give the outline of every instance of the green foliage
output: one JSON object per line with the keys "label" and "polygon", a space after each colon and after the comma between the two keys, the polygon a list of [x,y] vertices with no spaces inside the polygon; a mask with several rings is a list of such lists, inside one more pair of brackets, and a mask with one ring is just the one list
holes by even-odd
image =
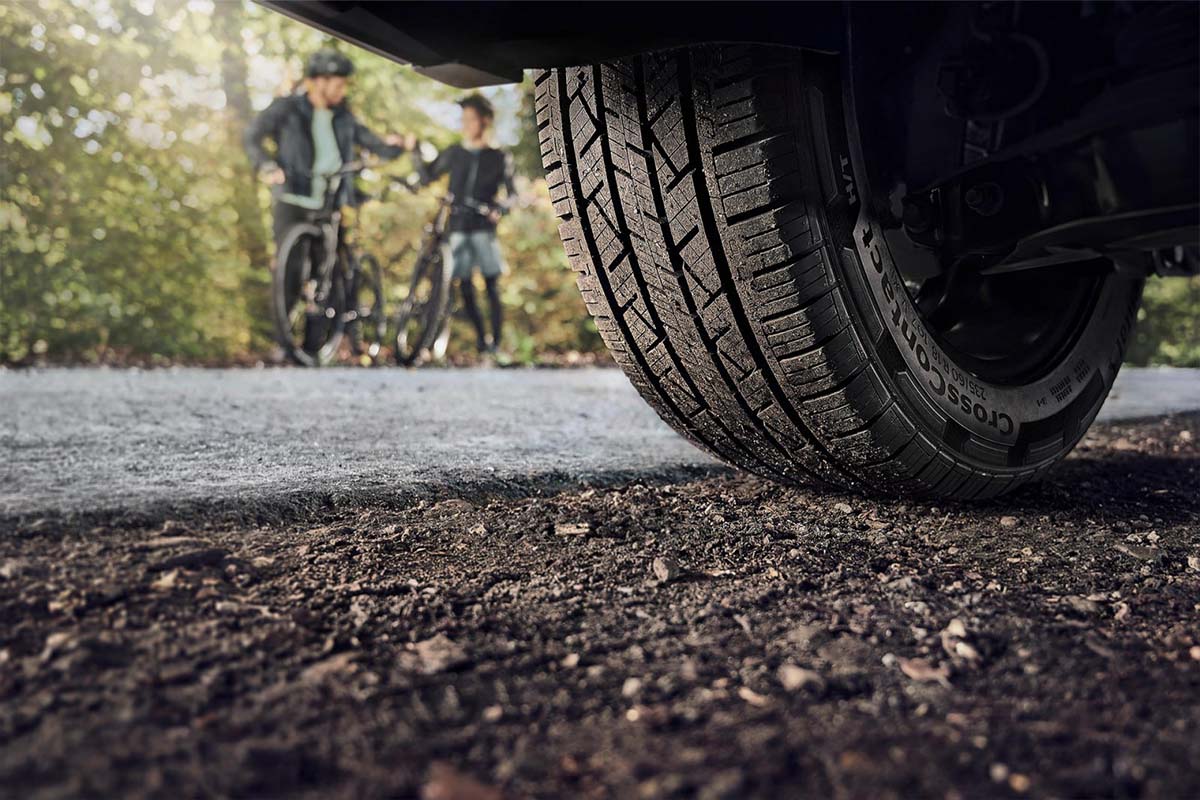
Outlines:
{"label": "green foliage", "polygon": [[[34,0],[0,4],[0,295],[0,362],[167,360],[210,362],[257,359],[271,351],[266,300],[268,285],[267,189],[255,183],[240,145],[242,132],[254,113],[298,81],[307,54],[324,45],[349,51],[358,67],[350,99],[355,112],[377,132],[411,132],[442,147],[453,141],[459,91],[431,81],[385,59],[330,40],[319,32],[251,3],[189,0]],[[540,172],[522,182],[522,208],[501,225],[501,240],[514,273],[505,290],[513,347],[526,353],[601,348],[567,270]],[[433,205],[432,190],[419,198],[398,191],[362,210],[359,239],[393,268],[397,287],[404,268],[389,257],[415,245]],[[370,174],[363,188],[378,194],[391,176],[409,169],[404,160]],[[501,109],[519,109],[523,93],[518,86],[491,90]]]}
{"label": "green foliage", "polygon": [[1200,277],[1152,279],[1147,284],[1138,318],[1138,325],[1134,341],[1130,347],[1127,358],[1128,362],[1137,365],[1160,365],[1200,367]]}
{"label": "green foliage", "polygon": [[246,328],[231,329],[230,318],[240,318],[241,298],[223,291],[246,267],[230,240],[232,220],[223,200],[232,165],[210,157],[233,144],[213,102],[220,91],[218,77],[199,71],[186,54],[168,49],[155,70],[147,63],[168,36],[191,40],[204,34],[205,18],[163,8],[175,24],[155,24],[128,6],[111,11],[103,21],[124,33],[111,39],[93,15],[71,5],[57,3],[0,5],[1,103],[5,111],[0,254],[3,312],[0,316],[0,356],[13,362],[34,355],[96,357],[110,349],[185,358],[224,357],[247,344]]}

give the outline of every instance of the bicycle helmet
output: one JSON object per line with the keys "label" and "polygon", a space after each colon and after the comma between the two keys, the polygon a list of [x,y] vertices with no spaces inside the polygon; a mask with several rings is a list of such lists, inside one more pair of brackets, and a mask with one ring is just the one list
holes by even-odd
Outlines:
{"label": "bicycle helmet", "polygon": [[310,78],[327,76],[348,77],[354,73],[354,66],[349,58],[336,50],[328,49],[323,49],[312,54],[308,60],[306,68],[306,77]]}

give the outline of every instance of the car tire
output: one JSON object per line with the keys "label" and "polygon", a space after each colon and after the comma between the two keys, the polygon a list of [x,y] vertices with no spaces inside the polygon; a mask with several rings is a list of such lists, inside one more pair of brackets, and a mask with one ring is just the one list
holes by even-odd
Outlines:
{"label": "car tire", "polygon": [[927,331],[908,293],[865,193],[862,156],[856,143],[853,104],[833,58],[782,47],[720,45],[649,54],[602,65],[542,71],[534,79],[542,155],[560,232],[586,304],[616,361],[660,415],[693,442],[724,461],[780,481],[892,494],[926,494],[960,499],[994,497],[1041,477],[1077,443],[1102,405],[1119,368],[1137,311],[1142,281],[1113,270],[1099,278],[1076,327],[1040,373],[1008,382],[981,379]]}

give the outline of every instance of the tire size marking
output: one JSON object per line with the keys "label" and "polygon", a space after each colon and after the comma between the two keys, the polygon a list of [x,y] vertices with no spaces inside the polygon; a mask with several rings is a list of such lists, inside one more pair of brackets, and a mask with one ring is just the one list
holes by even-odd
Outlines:
{"label": "tire size marking", "polygon": [[924,375],[930,389],[960,413],[969,417],[979,424],[989,426],[1002,436],[1012,436],[1016,430],[1011,415],[988,405],[986,389],[952,365],[943,352],[934,344],[921,324],[907,315],[900,299],[903,289],[898,289],[891,274],[885,274],[883,254],[871,226],[863,224],[856,237],[866,251],[888,306],[888,312],[884,316],[903,343],[907,346]]}

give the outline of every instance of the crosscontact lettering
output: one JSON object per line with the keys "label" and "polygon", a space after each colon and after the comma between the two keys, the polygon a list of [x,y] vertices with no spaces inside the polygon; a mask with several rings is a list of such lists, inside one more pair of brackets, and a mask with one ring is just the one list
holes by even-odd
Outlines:
{"label": "crosscontact lettering", "polygon": [[1002,435],[1011,435],[1014,429],[1012,417],[985,404],[987,397],[986,389],[950,363],[944,354],[930,341],[919,323],[906,317],[891,275],[885,274],[882,254],[870,226],[861,229],[860,239],[867,252],[872,267],[880,278],[880,284],[890,312],[887,316],[893,328],[915,358],[931,390],[939,396],[944,398],[959,412],[995,429]]}

